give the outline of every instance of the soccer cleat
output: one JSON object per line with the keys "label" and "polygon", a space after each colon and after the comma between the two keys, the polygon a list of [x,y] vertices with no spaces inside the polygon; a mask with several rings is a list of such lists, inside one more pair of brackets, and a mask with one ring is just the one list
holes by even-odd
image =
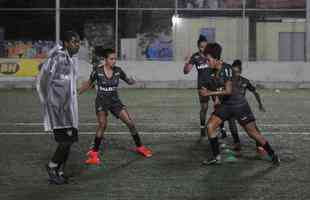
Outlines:
{"label": "soccer cleat", "polygon": [[87,154],[88,158],[85,162],[86,164],[93,165],[100,165],[101,161],[100,163],[99,152],[92,150],[90,150]]}
{"label": "soccer cleat", "polygon": [[151,157],[152,155],[152,151],[148,148],[142,145],[143,146],[137,147],[136,147],[135,151],[140,154],[144,156],[145,157]]}
{"label": "soccer cleat", "polygon": [[57,171],[57,168],[52,168],[48,166],[48,165],[47,163],[46,168],[47,172],[49,176],[49,180],[48,178],[49,183],[53,184],[60,185],[66,184],[67,181],[63,178],[65,177],[59,176],[59,175]]}
{"label": "soccer cleat", "polygon": [[69,177],[65,175],[63,171],[58,171],[58,175],[64,179],[65,180],[65,184],[68,184],[69,182]]}
{"label": "soccer cleat", "polygon": [[238,161],[237,156],[235,156],[235,155],[231,153],[232,154],[229,154],[225,160],[225,162],[228,162],[233,163]]}
{"label": "soccer cleat", "polygon": [[208,160],[202,162],[203,165],[218,165],[222,164],[221,160],[222,160],[220,155],[217,156],[212,158]]}

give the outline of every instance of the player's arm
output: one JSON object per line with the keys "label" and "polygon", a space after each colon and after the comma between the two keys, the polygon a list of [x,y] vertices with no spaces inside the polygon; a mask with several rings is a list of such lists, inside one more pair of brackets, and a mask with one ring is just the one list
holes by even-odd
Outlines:
{"label": "player's arm", "polygon": [[93,85],[97,78],[97,74],[95,68],[94,70],[91,74],[89,80],[85,81],[81,84],[81,86],[78,90],[78,94],[80,95],[82,94],[89,89],[92,88]]}
{"label": "player's arm", "polygon": [[132,85],[136,83],[136,82],[133,77],[128,77],[126,73],[121,69],[120,70],[120,78],[129,85]]}
{"label": "player's arm", "polygon": [[256,86],[254,86],[249,82],[251,81],[248,81],[247,88],[255,97],[257,102],[258,102],[260,111],[266,112],[265,111],[265,109],[262,103],[261,98],[255,87]]}
{"label": "player's arm", "polygon": [[191,71],[194,65],[193,62],[193,56],[188,56],[186,59],[183,69],[183,73],[185,74],[189,74]]}
{"label": "player's arm", "polygon": [[200,89],[200,95],[203,96],[228,96],[232,94],[232,81],[229,80],[225,82],[225,85],[224,90],[218,91],[213,91],[206,89],[208,88],[202,87],[202,89]]}
{"label": "player's arm", "polygon": [[39,96],[40,99],[42,103],[46,100],[48,95],[47,94],[50,87],[51,86],[50,81],[52,74],[56,65],[56,63],[55,58],[49,58],[43,62],[40,66],[40,70],[38,75],[36,78],[36,85]]}
{"label": "player's arm", "polygon": [[92,83],[90,80],[86,80],[88,81],[84,81],[81,85],[81,86],[78,90],[78,94],[80,95],[84,93],[86,91],[91,88],[93,84]]}
{"label": "player's arm", "polygon": [[200,91],[200,94],[203,96],[228,96],[232,94],[232,69],[230,68],[226,68],[224,77],[223,77],[225,82],[224,83],[224,89],[220,91],[215,91],[207,90],[209,89],[203,87]]}
{"label": "player's arm", "polygon": [[185,74],[189,74],[191,71],[193,67],[193,64],[191,64],[187,62],[184,64],[183,73]]}

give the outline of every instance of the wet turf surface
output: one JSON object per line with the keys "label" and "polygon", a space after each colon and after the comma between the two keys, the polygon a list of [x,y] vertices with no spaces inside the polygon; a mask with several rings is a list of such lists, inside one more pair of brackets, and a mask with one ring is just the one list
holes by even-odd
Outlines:
{"label": "wet turf surface", "polygon": [[[48,160],[55,147],[52,137],[48,135],[10,135],[10,132],[40,132],[43,128],[37,123],[41,123],[39,103],[35,93],[31,90],[0,91],[0,101],[1,105],[0,122],[1,133],[7,135],[0,135],[1,158],[0,167],[0,199],[25,200],[45,199],[47,200],[62,199],[74,200],[95,199],[223,199],[235,200],[264,199],[286,200],[297,199],[310,199],[310,168],[309,149],[310,139],[308,122],[310,118],[308,114],[310,105],[308,90],[286,91],[279,93],[269,90],[260,91],[267,110],[267,113],[258,113],[256,104],[249,94],[250,101],[261,128],[280,155],[282,162],[280,167],[274,168],[267,160],[260,160],[255,157],[255,144],[243,134],[241,138],[244,145],[243,150],[243,157],[235,163],[224,162],[222,166],[202,166],[201,162],[209,156],[208,141],[197,144],[199,126],[198,115],[199,107],[195,90],[157,90],[133,89],[120,91],[125,103],[135,119],[139,130],[153,134],[142,135],[144,143],[154,149],[154,156],[148,160],[128,150],[134,145],[129,134],[106,135],[107,143],[102,154],[104,164],[100,167],[89,167],[83,164],[86,152],[92,140],[92,135],[81,135],[79,143],[74,145],[66,171],[71,177],[71,184],[63,186],[48,185],[44,165]],[[90,92],[80,97],[80,107],[81,127],[82,131],[94,131],[95,118],[93,105],[94,93]],[[111,116],[109,126],[108,133],[127,131],[126,127]],[[228,157],[223,149],[223,158]],[[226,142],[230,144],[230,137]]]}

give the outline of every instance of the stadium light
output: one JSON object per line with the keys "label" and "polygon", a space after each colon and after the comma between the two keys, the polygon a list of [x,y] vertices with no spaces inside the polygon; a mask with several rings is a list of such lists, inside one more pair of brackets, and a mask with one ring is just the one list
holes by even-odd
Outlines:
{"label": "stadium light", "polygon": [[178,14],[174,14],[176,15],[173,15],[172,19],[172,23],[175,24],[176,24],[180,23],[181,19]]}

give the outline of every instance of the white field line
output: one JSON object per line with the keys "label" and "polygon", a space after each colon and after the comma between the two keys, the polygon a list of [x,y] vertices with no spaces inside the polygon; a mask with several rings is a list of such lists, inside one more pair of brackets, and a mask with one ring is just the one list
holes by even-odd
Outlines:
{"label": "white field line", "polygon": [[[188,131],[190,132],[139,132],[139,134],[144,135],[199,135],[199,133],[198,131],[194,132],[192,131]],[[310,135],[310,132],[263,132],[263,135]],[[1,133],[0,131],[0,135],[47,135],[50,133],[46,132],[10,132],[4,133],[6,132]],[[107,135],[123,135],[129,134],[129,132],[106,132]],[[93,135],[96,133],[94,132],[81,132],[78,134],[83,135]],[[247,134],[244,132],[239,132],[239,134],[243,135]]]}
{"label": "white field line", "polygon": [[[309,126],[310,128],[310,123],[308,124],[303,123],[293,124],[295,123],[289,124],[270,124],[258,123],[259,126],[270,127],[307,127]],[[37,123],[19,122],[17,123],[0,123],[0,126],[43,126],[43,123],[35,122]],[[95,126],[98,124],[96,123],[80,123],[80,126]],[[156,126],[170,126],[174,124],[170,123],[157,123],[156,122]],[[115,125],[119,123],[117,123],[110,123],[108,124]],[[152,124],[150,123],[142,123],[145,124]],[[153,123],[152,123],[153,127],[155,124]]]}

